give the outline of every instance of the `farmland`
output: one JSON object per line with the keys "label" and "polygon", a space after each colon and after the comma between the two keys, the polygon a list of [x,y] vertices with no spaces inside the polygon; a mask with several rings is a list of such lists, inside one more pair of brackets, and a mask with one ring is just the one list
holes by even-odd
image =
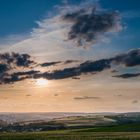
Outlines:
{"label": "farmland", "polygon": [[[1,127],[0,140],[102,140],[100,139],[107,140],[140,140],[140,113],[127,113],[123,114],[98,114],[76,115],[72,114],[68,116],[59,117],[50,119],[38,120],[39,119],[27,121],[28,120],[19,121],[12,123],[8,123],[1,121]],[[17,115],[16,118],[18,118]]]}
{"label": "farmland", "polygon": [[65,130],[64,131],[60,130],[58,131],[40,132],[34,132],[28,133],[30,132],[24,133],[6,133],[0,134],[0,140],[102,140],[100,139],[107,140],[139,140],[140,138],[140,133],[138,132],[96,132],[90,132],[88,129],[88,132],[84,132],[84,130],[82,130],[82,132],[73,131],[69,131]]}

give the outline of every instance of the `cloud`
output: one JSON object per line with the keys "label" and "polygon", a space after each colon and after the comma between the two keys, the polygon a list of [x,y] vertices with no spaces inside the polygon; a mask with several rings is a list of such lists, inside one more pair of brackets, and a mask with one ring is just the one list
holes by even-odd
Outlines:
{"label": "cloud", "polygon": [[6,64],[0,64],[0,74],[8,70],[8,68]]}
{"label": "cloud", "polygon": [[10,67],[8,68],[17,67],[28,67],[35,62],[30,59],[30,55],[26,54],[22,54],[16,53],[12,52],[14,53],[6,53],[0,54],[0,63],[2,64],[6,64]]}
{"label": "cloud", "polygon": [[79,60],[67,60],[63,63],[66,64],[71,64],[72,63],[79,62]]}
{"label": "cloud", "polygon": [[110,60],[106,59],[100,59],[102,60],[92,61],[87,61],[81,64],[80,65],[80,69],[81,73],[96,72],[100,72],[106,69],[110,68]]}
{"label": "cloud", "polygon": [[106,69],[110,68],[110,61],[108,60],[102,59],[104,60],[93,61],[95,62],[89,61],[87,61],[83,63],[76,67],[69,68],[65,68],[62,70],[56,70],[51,73],[46,72],[41,74],[38,74],[34,75],[34,78],[42,78],[40,77],[46,78],[51,80],[54,79],[60,79],[71,78],[77,76],[81,76],[79,75],[95,72],[100,72]]}
{"label": "cloud", "polygon": [[116,96],[120,97],[123,95],[119,94]]}
{"label": "cloud", "polygon": [[46,62],[39,65],[42,67],[55,66],[58,64],[63,63],[65,66],[65,64],[69,64],[79,62],[78,60],[68,60],[64,61],[58,61],[50,62]]}
{"label": "cloud", "polygon": [[73,99],[78,100],[83,100],[96,99],[102,99],[100,97],[88,96],[84,96],[82,97],[76,97]]}
{"label": "cloud", "polygon": [[133,99],[132,104],[137,104],[138,102],[138,100],[134,100]]}
{"label": "cloud", "polygon": [[140,65],[140,48],[136,49],[134,49],[129,51],[126,53],[118,55],[113,58],[109,59],[112,61],[118,64],[123,64],[127,67],[131,67],[135,66]]}
{"label": "cloud", "polygon": [[[45,44],[50,50],[53,48],[52,46],[57,45],[55,46],[60,46],[60,48],[65,50],[65,46],[78,46],[87,47],[92,46],[97,43],[103,41],[103,39],[108,37],[108,34],[113,34],[122,30],[121,20],[119,12],[115,11],[108,11],[98,7],[99,3],[91,0],[87,2],[83,2],[78,5],[73,5],[68,3],[60,6],[55,6],[54,12],[50,12],[50,16],[40,21],[35,22],[38,24],[38,28],[34,28],[31,34],[32,37],[31,40],[34,44],[35,47],[36,43],[35,42],[40,43],[40,46]],[[34,41],[35,38],[38,41]]]}
{"label": "cloud", "polygon": [[40,72],[41,71],[37,71],[31,70],[29,71],[24,71],[8,74],[9,73],[4,73],[3,77],[1,77],[0,82],[2,84],[8,84],[16,82],[26,80],[24,79],[29,79],[33,78],[34,75]]}
{"label": "cloud", "polygon": [[56,61],[58,62],[48,62],[40,64],[41,68],[42,67],[54,66],[60,63],[62,62],[60,61]]}
{"label": "cloud", "polygon": [[[33,28],[31,33],[25,38],[16,42],[9,46],[5,48],[5,46],[3,51],[8,51],[25,52],[32,55],[36,56],[38,60],[47,60],[52,61],[71,59],[80,59],[84,57],[82,55],[83,53],[87,60],[89,54],[91,58],[92,53],[85,52],[85,54],[82,49],[77,47],[71,47],[77,45],[73,39],[68,39],[69,31],[70,33],[71,29],[74,25],[74,21],[69,21],[68,19],[64,19],[65,16],[71,13],[77,12],[81,9],[84,9],[85,11],[82,16],[86,16],[87,13],[90,18],[90,14],[92,18],[92,10],[96,6],[94,15],[99,16],[97,15],[108,14],[115,14],[119,17],[118,13],[114,11],[113,12],[102,10],[104,9],[99,9],[97,5],[93,2],[89,1],[87,2],[86,0],[86,2],[79,5],[72,5],[68,4],[64,6],[65,10],[61,10],[64,8],[60,8],[60,12],[55,13],[56,10],[49,11],[51,12],[53,16],[48,16],[42,20],[35,22],[39,25],[38,26],[37,28]],[[91,41],[85,42],[87,46],[89,42],[91,44],[89,45],[94,45],[96,43],[95,40],[99,42],[103,40],[101,36],[104,38],[105,33],[112,32],[121,30],[116,26],[113,27],[108,30],[109,31],[103,33],[102,35],[100,31],[98,32],[100,32],[97,39],[96,38]],[[93,52],[93,54],[96,58],[96,53]],[[77,43],[77,38],[74,39]],[[119,18],[117,23],[119,24]],[[33,46],[34,47],[29,47],[29,46]],[[85,4],[85,3],[88,3],[89,4]],[[88,22],[86,25],[87,26]]]}
{"label": "cloud", "polygon": [[136,77],[140,76],[140,73],[125,73],[127,74],[116,75],[112,77],[125,78],[129,78]]}
{"label": "cloud", "polygon": [[[61,79],[70,78],[82,75],[83,74],[94,73],[94,74],[111,68],[111,64],[114,63],[117,65],[123,64],[127,67],[131,67],[136,66],[140,64],[140,49],[134,49],[136,50],[131,50],[123,54],[118,55],[114,57],[106,59],[102,59],[95,61],[87,61],[83,63],[82,62],[79,66],[70,68],[65,68],[62,70],[56,70],[50,73],[46,72],[42,74],[39,74],[35,75],[35,78],[39,77],[43,77],[51,80],[52,79]],[[126,74],[115,76],[112,77],[117,77],[126,78],[135,77],[139,75],[139,73],[135,74]]]}
{"label": "cloud", "polygon": [[[82,63],[78,65],[78,66],[61,69],[56,70],[56,69],[51,72],[47,71],[46,72],[42,72],[39,70],[32,70],[35,68],[38,69],[38,66],[41,65],[42,67],[54,65],[61,63],[67,64],[75,62],[75,60],[58,61],[54,62],[48,62],[40,64],[38,64],[37,63],[31,60],[31,56],[27,54],[22,54],[14,53],[10,54],[8,53],[4,54],[0,54],[0,83],[3,84],[13,83],[19,81],[32,78],[36,79],[41,78],[45,78],[49,80],[56,80],[69,78],[76,79],[80,79],[80,76],[86,74],[96,74],[103,71],[107,69],[111,69],[113,67],[112,64],[119,65],[123,65],[126,67],[131,67],[138,66],[140,63],[139,64],[140,54],[140,49],[134,49],[136,50],[131,50],[127,52],[108,59],[102,59],[94,61],[90,60]],[[125,73],[127,74],[116,75],[112,77],[125,78],[129,78],[136,77],[140,75],[140,73]],[[13,72],[16,71],[20,68],[22,68],[17,72]],[[23,69],[28,67],[28,70]],[[34,64],[37,64],[35,67],[34,67]]]}
{"label": "cloud", "polygon": [[56,79],[54,80],[59,79],[63,79],[72,77],[76,75],[80,75],[79,69],[76,67],[72,67],[74,68],[66,68],[62,70],[56,70],[51,73],[46,72],[41,74],[38,74],[34,75],[35,80],[37,78],[41,78],[41,77],[51,80]]}
{"label": "cloud", "polygon": [[32,77],[28,76],[19,77],[16,75],[11,74],[13,75],[8,75],[7,73],[7,75],[3,77],[0,81],[0,84],[10,84],[15,82],[22,81],[26,79],[30,78]]}
{"label": "cloud", "polygon": [[[2,53],[4,54],[0,54],[0,84],[7,84],[12,83],[17,81],[21,81],[30,77],[31,73],[34,74],[36,74],[32,72],[34,71],[22,72],[23,69],[24,71],[25,69],[26,68],[30,69],[35,63],[36,62],[32,61],[30,55],[26,54],[12,53]],[[13,71],[17,71],[19,68],[21,71],[21,72],[16,72],[16,73]]]}
{"label": "cloud", "polygon": [[64,21],[69,22],[72,24],[68,33],[68,40],[72,40],[76,41],[77,45],[80,46],[84,46],[88,44],[89,43],[93,45],[94,44],[101,40],[102,37],[107,33],[115,32],[119,32],[122,28],[120,21],[120,17],[118,12],[116,11],[106,11],[102,9],[98,9],[98,7],[92,3],[91,3],[87,5],[84,6],[86,7],[80,6],[75,9],[73,9],[70,11],[68,10],[62,17]]}
{"label": "cloud", "polygon": [[79,80],[81,78],[79,77],[72,77],[72,79]]}
{"label": "cloud", "polygon": [[30,97],[32,95],[28,94],[27,93],[26,97]]}
{"label": "cloud", "polygon": [[33,75],[40,72],[41,71],[37,71],[31,70],[30,71],[26,71],[13,73],[13,75],[20,76],[29,75]]}

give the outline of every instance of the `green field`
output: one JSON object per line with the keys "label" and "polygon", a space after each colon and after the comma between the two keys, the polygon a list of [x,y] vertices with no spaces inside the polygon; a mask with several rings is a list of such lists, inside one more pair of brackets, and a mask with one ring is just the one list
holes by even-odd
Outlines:
{"label": "green field", "polygon": [[84,129],[80,130],[60,130],[56,131],[40,132],[36,132],[18,133],[1,133],[0,136],[0,140],[140,140],[140,132],[91,132],[94,130],[90,129]]}

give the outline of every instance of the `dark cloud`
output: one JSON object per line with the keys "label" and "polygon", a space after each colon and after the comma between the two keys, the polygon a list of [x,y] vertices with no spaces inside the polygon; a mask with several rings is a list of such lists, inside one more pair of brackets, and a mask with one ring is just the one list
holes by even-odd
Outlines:
{"label": "dark cloud", "polygon": [[79,62],[79,60],[67,60],[65,61],[59,61],[51,62],[47,62],[40,64],[38,64],[42,67],[55,66],[58,64],[62,63],[65,64],[69,64],[77,62]]}
{"label": "dark cloud", "polygon": [[140,76],[140,73],[125,73],[127,74],[123,74],[114,76],[112,77],[125,78],[129,78],[136,77]]}
{"label": "dark cloud", "polygon": [[96,72],[100,72],[106,69],[110,68],[110,61],[105,59],[101,59],[103,60],[93,61],[95,62],[89,61],[87,61],[83,63],[76,67],[68,68],[66,68],[62,70],[56,70],[51,73],[46,72],[42,74],[38,74],[34,75],[34,78],[42,78],[40,77],[46,78],[51,80],[52,79],[62,79],[74,77],[79,76],[83,74],[86,74],[94,72],[94,73]]}
{"label": "dark cloud", "polygon": [[[33,67],[36,63],[29,58],[31,57],[27,54],[20,54],[14,53],[10,54],[6,53],[4,54],[0,54],[0,84],[5,84],[12,83],[23,80],[32,78],[36,79],[41,78],[45,78],[49,80],[53,80],[69,78],[76,79],[80,79],[80,76],[84,74],[95,74],[111,68],[112,64],[118,65],[122,65],[122,63],[125,67],[129,67],[138,66],[140,63],[140,49],[135,49],[123,54],[118,55],[114,57],[106,59],[102,59],[95,61],[86,61],[74,67],[66,68],[58,70],[55,70],[51,72],[48,71],[43,73],[41,71],[33,70]],[[136,77],[140,75],[140,73],[125,73],[127,74],[116,75],[112,77],[124,78],[127,78]],[[63,61],[58,61],[56,62],[51,62],[47,63],[37,64],[37,66],[41,65],[43,67],[48,66],[55,65],[62,62]],[[76,61],[77,60],[68,60],[63,62],[68,63],[72,63]],[[20,72],[14,72],[18,70],[19,70],[20,67]],[[28,70],[24,69],[28,67]],[[111,72],[115,72],[117,71],[113,71]]]}
{"label": "dark cloud", "polygon": [[79,77],[72,77],[72,79],[80,80],[79,79],[81,78]]}
{"label": "dark cloud", "polygon": [[140,49],[133,49],[135,50],[131,50],[126,53],[118,55],[110,60],[118,64],[123,64],[127,67],[131,67],[135,66],[140,65]]}
{"label": "dark cloud", "polygon": [[31,60],[31,59],[30,55],[26,54],[12,53],[2,53],[4,54],[0,54],[0,84],[7,84],[19,81],[22,81],[23,80],[31,77],[31,74],[35,74],[35,72],[33,71],[24,72],[20,72],[14,73],[14,71],[18,71],[16,70],[20,68],[21,70],[21,71],[25,69],[23,68],[31,68],[31,67],[35,62]]}
{"label": "dark cloud", "polygon": [[71,64],[72,63],[79,62],[79,60],[67,60],[63,63],[66,64]]}
{"label": "dark cloud", "polygon": [[16,61],[16,65],[20,67],[21,66],[26,67],[28,67],[33,63],[35,62],[30,60],[30,55],[26,54],[20,54],[22,55],[16,54],[14,54],[15,59]]}
{"label": "dark cloud", "polygon": [[121,28],[120,22],[120,18],[118,12],[114,11],[113,12],[111,11],[99,10],[94,4],[83,7],[79,7],[78,10],[73,9],[73,13],[72,11],[68,12],[64,15],[63,16],[63,20],[72,23],[72,25],[69,32],[68,33],[68,39],[70,40],[74,40],[77,42],[78,46],[84,46],[88,43],[91,43],[92,45],[98,41],[101,37],[105,35],[105,33],[112,32],[116,32],[120,30]]}
{"label": "dark cloud", "polygon": [[0,74],[8,70],[8,68],[6,64],[0,64]]}
{"label": "dark cloud", "polygon": [[[22,72],[14,73],[14,75],[19,76],[24,75],[28,75],[28,76],[32,74],[32,78],[38,79],[39,78],[45,78],[50,80],[55,79],[63,79],[67,78],[80,79],[80,77],[76,77],[82,75],[82,74],[95,73],[100,72],[106,69],[110,68],[110,60],[106,59],[100,59],[102,60],[94,61],[87,61],[83,63],[82,63],[78,66],[69,68],[65,68],[61,70],[55,70],[51,72],[46,72],[42,73],[38,71],[34,71]],[[41,65],[43,67],[49,66],[51,65],[55,65],[59,63],[63,63],[61,62],[63,61],[56,61],[58,62],[53,62],[38,64]],[[80,62],[77,60],[68,60],[63,62],[65,64],[67,64],[75,62]]]}
{"label": "dark cloud", "polygon": [[96,72],[100,72],[106,69],[110,68],[110,60],[106,59],[100,59],[102,60],[92,61],[87,61],[81,64],[80,63],[80,67],[79,65],[81,73]]}
{"label": "dark cloud", "polygon": [[62,70],[56,70],[51,73],[46,72],[41,74],[38,74],[34,75],[34,78],[42,78],[42,77],[50,80],[55,79],[55,80],[58,79],[63,79],[72,77],[78,75],[80,75],[79,69],[75,67],[71,68],[66,68]]}
{"label": "dark cloud", "polygon": [[73,99],[78,100],[82,100],[95,99],[102,99],[100,97],[88,96],[84,96],[82,97],[76,97]]}
{"label": "dark cloud", "polygon": [[56,61],[58,62],[49,62],[40,64],[40,66],[44,67],[53,66],[57,65],[58,64],[62,62],[60,61]]}
{"label": "dark cloud", "polygon": [[26,54],[12,53],[3,53],[5,54],[0,54],[0,62],[6,64],[10,67],[14,66],[21,67],[28,67],[35,62],[30,59],[31,58],[30,55]]}
{"label": "dark cloud", "polygon": [[[108,59],[103,59],[95,61],[87,61],[85,62],[80,64],[79,66],[70,68],[65,68],[62,70],[56,70],[50,73],[47,72],[42,74],[35,75],[35,78],[42,77],[52,80],[50,79],[63,79],[73,77],[71,78],[79,76],[83,74],[94,73],[94,74],[102,71],[106,69],[110,69],[111,68],[111,64],[114,63],[118,65],[119,64],[123,64],[127,67],[130,67],[139,65],[140,63],[139,58],[140,60],[140,49],[135,49],[123,54],[119,55],[116,56]],[[119,77],[126,78],[135,77],[139,75],[139,73],[135,74],[126,74],[115,76],[113,77]]]}
{"label": "dark cloud", "polygon": [[26,79],[31,78],[30,76],[26,76],[20,77],[16,75],[11,74],[13,75],[8,75],[3,77],[0,81],[0,84],[10,84],[15,82],[22,81]]}
{"label": "dark cloud", "polygon": [[28,71],[18,72],[10,74],[6,73],[2,78],[1,76],[0,83],[3,84],[7,84],[16,82],[26,80],[24,79],[29,79],[34,77],[32,76],[36,74],[40,72],[38,71],[30,70],[32,71]]}
{"label": "dark cloud", "polygon": [[19,76],[30,75],[30,76],[40,72],[41,71],[37,71],[31,70],[30,71],[26,71],[13,73],[13,75]]}

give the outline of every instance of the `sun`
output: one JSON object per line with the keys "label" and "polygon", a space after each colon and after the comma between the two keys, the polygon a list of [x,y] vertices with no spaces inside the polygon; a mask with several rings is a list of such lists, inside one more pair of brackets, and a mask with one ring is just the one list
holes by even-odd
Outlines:
{"label": "sun", "polygon": [[41,78],[36,80],[36,85],[41,86],[47,86],[49,82],[48,80]]}

